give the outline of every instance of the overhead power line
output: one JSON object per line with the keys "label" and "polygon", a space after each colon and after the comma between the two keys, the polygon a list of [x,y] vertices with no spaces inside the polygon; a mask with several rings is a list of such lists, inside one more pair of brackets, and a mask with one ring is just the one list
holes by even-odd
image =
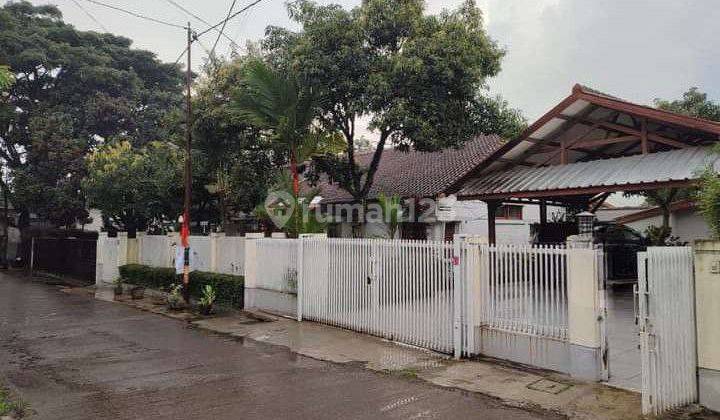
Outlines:
{"label": "overhead power line", "polygon": [[214,29],[222,25],[236,16],[244,12],[263,0],[255,0],[255,1],[229,16],[225,19],[210,27],[205,30],[198,33],[197,36],[201,36]]}
{"label": "overhead power line", "polygon": [[[212,26],[212,24],[175,1],[173,0],[165,0],[170,4],[175,7],[202,23],[208,26]],[[223,33],[222,31],[215,29],[219,34],[223,36],[231,43],[231,48],[232,46],[234,50],[238,47],[237,43],[229,36]]]}
{"label": "overhead power line", "polygon": [[110,32],[106,27],[87,10],[76,0],[72,0],[75,5],[82,11],[93,21],[104,31],[106,32]]}
{"label": "overhead power line", "polygon": [[150,21],[172,27],[182,29],[186,29],[185,26],[165,21],[128,10],[115,6],[101,2],[97,0],[83,0],[93,4],[94,4],[122,12],[129,15],[142,19]]}
{"label": "overhead power line", "polygon": [[235,6],[237,0],[233,0],[231,5],[228,11],[226,18],[223,22],[221,27],[220,32],[217,37],[210,52],[210,56],[211,60],[214,60],[214,52],[221,35],[223,35],[226,25]]}

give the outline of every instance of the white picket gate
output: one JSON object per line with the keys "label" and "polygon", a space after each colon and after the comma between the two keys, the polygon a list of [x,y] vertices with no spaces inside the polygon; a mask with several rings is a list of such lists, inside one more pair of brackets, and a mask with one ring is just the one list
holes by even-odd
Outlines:
{"label": "white picket gate", "polygon": [[642,385],[642,409],[644,414],[660,414],[668,410],[697,401],[697,371],[694,281],[692,249],[688,247],[649,247],[646,253],[638,253],[638,301],[639,315],[638,319],[641,341]]}
{"label": "white picket gate", "polygon": [[352,239],[303,239],[301,245],[299,317],[388,338],[394,340],[443,352],[452,352],[454,348],[453,337],[453,302],[454,286],[451,243],[440,242]]}

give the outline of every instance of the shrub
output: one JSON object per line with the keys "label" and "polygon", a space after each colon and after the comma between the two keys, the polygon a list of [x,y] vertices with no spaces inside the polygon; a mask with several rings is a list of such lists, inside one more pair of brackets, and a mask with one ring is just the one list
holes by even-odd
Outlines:
{"label": "shrub", "polygon": [[702,173],[698,190],[696,194],[697,203],[701,213],[710,227],[715,238],[720,239],[720,174],[709,168]]}
{"label": "shrub", "polygon": [[[243,308],[244,290],[244,278],[240,276],[216,273],[193,271],[190,275],[190,296],[198,299],[202,297],[204,285],[211,285],[217,294],[216,303],[223,306],[230,306],[238,308]],[[178,283],[178,279],[173,268],[159,268],[136,264],[130,264],[119,267],[120,274],[123,280],[131,284],[143,286],[153,289],[166,290],[170,289],[174,283]]]}

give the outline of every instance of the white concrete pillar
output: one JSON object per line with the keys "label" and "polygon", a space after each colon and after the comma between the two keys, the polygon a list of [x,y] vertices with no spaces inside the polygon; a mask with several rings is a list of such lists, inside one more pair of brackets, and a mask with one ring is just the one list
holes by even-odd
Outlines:
{"label": "white concrete pillar", "polygon": [[695,289],[696,299],[697,354],[698,358],[698,394],[700,404],[716,411],[720,411],[720,329],[717,325],[720,325],[720,241],[706,240],[697,240],[694,244]]}
{"label": "white concrete pillar", "polygon": [[245,253],[244,259],[245,257],[244,266],[245,270],[244,281],[244,304],[245,308],[251,308],[255,306],[255,290],[257,282],[257,267],[258,263],[257,256],[257,240],[260,238],[254,237],[246,236],[244,249]]}
{"label": "white concrete pillar", "polygon": [[136,259],[135,263],[140,264],[144,263],[143,262],[144,243],[143,242],[146,235],[146,233],[144,232],[137,232],[136,235],[136,248],[135,255]]}
{"label": "white concrete pillar", "polygon": [[571,376],[586,380],[603,380],[604,365],[602,353],[602,338],[601,324],[604,320],[604,306],[599,275],[600,271],[598,253],[592,246],[592,238],[577,236],[568,237],[567,275],[568,303],[568,334]]}
{"label": "white concrete pillar", "polygon": [[118,267],[127,264],[128,244],[128,232],[117,232],[118,244],[118,254],[117,263]]}
{"label": "white concrete pillar", "polygon": [[219,243],[219,239],[225,236],[225,233],[213,232],[209,234],[210,240],[210,272],[218,272],[218,252],[221,252],[218,245]]}
{"label": "white concrete pillar", "polygon": [[103,284],[104,262],[104,250],[106,245],[106,241],[108,237],[108,232],[99,232],[96,247],[96,286],[100,286]]}

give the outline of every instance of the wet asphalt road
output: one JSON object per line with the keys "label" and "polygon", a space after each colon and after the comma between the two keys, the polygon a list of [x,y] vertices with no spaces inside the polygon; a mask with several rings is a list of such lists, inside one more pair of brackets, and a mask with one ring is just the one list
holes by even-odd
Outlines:
{"label": "wet asphalt road", "polygon": [[333,364],[300,356],[286,349],[247,340],[239,341],[190,328],[185,323],[109,302],[96,301],[91,296],[63,293],[57,288],[0,273],[0,380],[15,388],[36,414],[31,418],[50,419],[198,419],[341,418],[345,419],[420,418],[457,419],[461,418],[516,419],[545,418],[539,414],[506,407],[487,397],[434,387],[418,381],[371,372],[357,366]]}

